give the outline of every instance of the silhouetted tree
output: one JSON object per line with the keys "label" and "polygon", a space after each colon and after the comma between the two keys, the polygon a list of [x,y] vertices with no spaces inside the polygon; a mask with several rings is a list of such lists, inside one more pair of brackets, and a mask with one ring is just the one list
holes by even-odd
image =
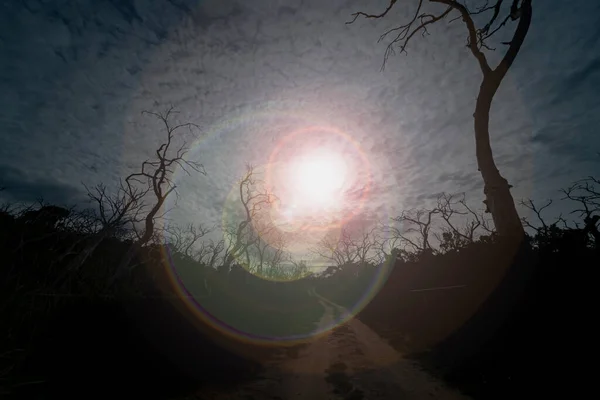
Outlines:
{"label": "silhouetted tree", "polygon": [[290,255],[289,260],[291,266],[287,266],[288,274],[289,278],[293,280],[305,277],[310,275],[310,271],[307,265],[305,260],[296,260]]}
{"label": "silhouetted tree", "polygon": [[583,219],[584,225],[582,229],[583,233],[586,237],[589,235],[593,238],[595,246],[600,248],[600,233],[598,227],[600,220],[600,188],[597,187],[600,185],[600,180],[594,177],[588,177],[578,181],[568,188],[563,190],[565,197],[562,199],[566,199],[579,203],[579,207],[570,213],[576,215]]}
{"label": "silhouetted tree", "polygon": [[224,274],[228,273],[231,266],[235,260],[244,255],[249,259],[249,248],[257,242],[261,234],[266,234],[270,230],[274,229],[273,224],[268,224],[259,232],[254,231],[259,225],[257,220],[265,209],[270,206],[276,201],[276,197],[268,191],[261,188],[259,180],[255,175],[254,168],[248,164],[246,174],[240,181],[238,186],[240,199],[243,209],[243,220],[238,223],[236,227],[228,227],[224,233],[228,238],[228,245],[224,251],[223,263],[217,268]]}
{"label": "silhouetted tree", "polygon": [[[464,23],[468,31],[467,46],[477,61],[483,75],[478,95],[474,115],[474,125],[477,163],[484,182],[485,205],[492,215],[498,234],[503,237],[520,241],[524,235],[524,230],[517,212],[514,200],[510,192],[511,186],[500,173],[495,163],[490,142],[489,123],[492,101],[499,87],[518,54],[529,30],[532,16],[532,0],[512,0],[508,10],[503,0],[496,0],[492,5],[487,1],[479,7],[468,6],[465,2],[454,0],[429,0],[428,2],[445,7],[438,14],[423,10],[425,0],[416,0],[417,7],[412,19],[407,23],[390,29],[381,36],[380,41],[391,34],[395,36],[385,51],[384,63],[397,45],[404,53],[409,42],[417,33],[426,34],[428,26],[448,18],[453,12],[457,12]],[[485,50],[494,50],[488,46],[487,41],[510,21],[519,21],[511,39],[503,44],[508,47],[502,59],[494,69],[490,65],[485,54]],[[353,23],[360,16],[371,19],[384,18],[396,4],[396,0],[391,0],[386,9],[381,14],[370,14],[362,12],[356,12],[348,23]],[[482,27],[477,27],[476,22],[483,21],[484,14],[491,14]]]}
{"label": "silhouetted tree", "polygon": [[85,244],[70,261],[65,272],[78,270],[86,261],[103,241],[109,237],[125,237],[130,233],[136,223],[140,222],[140,215],[144,209],[143,200],[150,188],[137,188],[128,183],[121,182],[114,193],[109,193],[107,187],[102,183],[90,188],[84,184],[89,200],[95,207],[92,214],[86,219],[88,235],[83,236],[80,240],[73,242],[69,254],[81,241]]}
{"label": "silhouetted tree", "polygon": [[394,227],[389,228],[393,236],[399,240],[405,248],[409,248],[411,252],[422,253],[435,252],[431,242],[431,230],[435,215],[441,213],[437,207],[432,209],[414,209],[403,211],[400,216],[391,219],[400,225],[400,228]]}
{"label": "silhouetted tree", "polygon": [[137,236],[122,259],[116,273],[113,277],[112,282],[117,280],[129,271],[129,265],[136,253],[154,237],[156,220],[166,200],[177,189],[172,180],[172,176],[176,168],[180,168],[184,173],[190,175],[192,171],[206,175],[203,165],[195,161],[190,161],[186,157],[188,151],[185,141],[176,151],[172,150],[173,141],[176,133],[183,128],[197,127],[194,123],[171,124],[170,117],[177,112],[171,107],[165,113],[159,113],[144,111],[143,113],[154,116],[162,123],[166,132],[166,141],[159,146],[155,153],[155,157],[142,163],[140,171],[129,175],[124,179],[128,188],[139,188],[143,192],[154,196],[153,204],[145,215],[142,222],[143,226],[140,233],[134,223],[133,229]]}
{"label": "silhouetted tree", "polygon": [[206,265],[210,268],[216,268],[217,266],[216,264],[225,248],[225,240],[223,239],[219,240],[215,242],[212,238],[211,240],[204,244],[203,257],[198,260],[201,261],[205,260]]}
{"label": "silhouetted tree", "polygon": [[[187,257],[192,258],[194,254],[193,250],[199,240],[214,230],[216,227],[207,227],[202,224],[188,224],[183,228],[176,226],[168,226],[164,228],[164,233],[167,237],[166,238],[167,243],[171,246],[173,250]],[[201,262],[207,251],[206,245],[202,244],[199,250],[200,254],[196,253],[196,257],[199,262]]]}
{"label": "silhouetted tree", "polygon": [[375,258],[374,260],[377,265],[386,264],[394,264],[396,259],[400,254],[400,248],[401,242],[399,237],[391,235],[393,228],[386,224],[380,223],[375,232],[374,243],[374,250]]}
{"label": "silhouetted tree", "polygon": [[354,263],[363,264],[373,262],[376,258],[377,239],[374,228],[367,231],[359,232],[352,232],[349,227],[345,226],[341,228],[339,235],[334,233],[330,233],[322,238],[311,250],[316,255],[324,259],[334,263],[337,267],[354,264]]}
{"label": "silhouetted tree", "polygon": [[265,222],[255,222],[258,232],[264,232],[263,235],[258,235],[254,243],[256,258],[256,271],[259,276],[269,276],[281,267],[281,263],[285,260],[285,249],[288,243],[285,233],[272,226],[272,223],[269,219]]}

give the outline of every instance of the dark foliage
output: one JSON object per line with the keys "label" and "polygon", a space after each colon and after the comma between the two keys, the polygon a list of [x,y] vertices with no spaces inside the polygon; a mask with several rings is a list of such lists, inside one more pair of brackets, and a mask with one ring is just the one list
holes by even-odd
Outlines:
{"label": "dark foliage", "polygon": [[[202,235],[202,229],[178,231],[180,241],[167,242],[156,239],[137,249],[127,273],[113,285],[118,267],[131,249],[132,239],[126,230],[97,228],[95,214],[44,204],[22,208],[6,207],[0,212],[0,249],[3,261],[0,271],[0,387],[3,396],[19,398],[105,398],[114,394],[147,398],[175,398],[216,385],[232,388],[231,384],[255,377],[264,361],[278,352],[278,348],[230,337],[192,312],[188,302],[193,297],[205,312],[244,332],[246,339],[255,334],[280,344],[293,335],[308,336],[323,311],[316,298],[308,295],[313,288],[333,301],[360,312],[358,317],[388,340],[404,354],[421,360],[424,366],[477,399],[495,399],[520,395],[543,396],[564,389],[571,395],[575,361],[594,344],[588,326],[593,310],[591,271],[599,260],[597,180],[589,177],[564,191],[566,200],[578,205],[571,215],[582,220],[569,223],[561,217],[549,224],[533,202],[524,203],[538,220],[537,224],[523,219],[531,234],[518,246],[500,239],[491,229],[478,236],[473,233],[483,220],[468,208],[463,214],[477,219],[461,228],[448,221],[456,206],[467,204],[444,195],[433,212],[450,226],[437,235],[438,245],[413,246],[413,252],[395,247],[385,253],[380,265],[364,260],[329,268],[320,275],[288,282],[269,281],[257,277],[235,263],[222,269],[210,252],[220,246],[206,245],[207,257],[192,257],[189,243]],[[178,279],[186,283],[186,290],[172,283]],[[377,236],[363,236],[362,245]],[[420,243],[428,243],[428,232]]]}
{"label": "dark foliage", "polygon": [[131,241],[113,235],[105,237],[77,269],[70,269],[71,262],[99,233],[90,228],[90,215],[44,204],[19,210],[3,211],[0,215],[0,250],[3,258],[0,273],[0,387],[3,396],[21,398],[108,398],[118,391],[119,396],[138,398],[174,398],[210,385],[228,386],[248,378],[260,370],[261,362],[274,354],[278,347],[253,344],[227,337],[213,325],[200,321],[185,305],[185,294],[173,282],[167,259],[174,264],[185,282],[208,282],[190,289],[206,310],[243,331],[280,339],[296,334],[309,334],[322,311],[316,300],[308,298],[306,281],[284,283],[261,280],[235,265],[226,276],[172,249],[168,258],[166,246],[153,244],[141,248],[132,262],[140,266],[114,285],[109,285],[122,257],[130,250]]}
{"label": "dark foliage", "polygon": [[[591,186],[586,186],[586,196],[572,196],[565,199],[586,203],[571,214],[582,218],[569,224],[562,217],[548,224],[532,202],[525,203],[538,219],[537,225],[524,218],[524,224],[531,232],[519,247],[503,242],[492,233],[471,241],[456,241],[448,231],[444,234],[438,250],[399,255],[390,271],[383,265],[332,269],[328,277],[319,286],[323,293],[332,293],[332,300],[351,308],[373,289],[374,277],[381,273],[390,273],[380,292],[360,312],[358,317],[388,340],[405,355],[422,361],[424,366],[476,399],[499,399],[530,396],[540,397],[561,392],[570,396],[583,386],[581,371],[577,366],[589,351],[594,341],[590,329],[594,309],[592,272],[600,257],[600,245],[598,241],[597,194]],[[363,272],[352,274],[352,269]],[[348,284],[353,274],[356,279]]]}

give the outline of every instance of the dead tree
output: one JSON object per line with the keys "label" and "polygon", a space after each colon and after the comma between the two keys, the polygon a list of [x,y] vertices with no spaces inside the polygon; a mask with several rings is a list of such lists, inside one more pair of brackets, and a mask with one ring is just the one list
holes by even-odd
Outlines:
{"label": "dead tree", "polygon": [[152,196],[153,198],[141,222],[142,228],[138,230],[137,224],[133,226],[136,237],[121,261],[115,274],[111,280],[111,284],[130,271],[130,262],[143,246],[150,242],[155,234],[155,227],[157,219],[161,217],[160,213],[167,199],[176,189],[172,176],[176,168],[180,168],[183,172],[189,175],[194,172],[206,175],[203,165],[197,162],[186,159],[188,149],[185,142],[174,151],[172,148],[175,135],[182,129],[191,129],[198,126],[192,123],[186,123],[173,125],[170,121],[171,116],[177,113],[172,107],[163,113],[159,113],[144,111],[143,114],[147,114],[155,117],[161,122],[166,133],[166,140],[156,150],[154,158],[144,161],[139,172],[132,173],[125,178],[125,183],[131,192],[137,189],[147,194],[142,201],[149,201],[147,197]]}
{"label": "dead tree", "polygon": [[99,245],[107,238],[113,236],[125,236],[140,220],[140,216],[144,209],[143,197],[148,193],[149,188],[138,188],[121,182],[115,193],[109,193],[105,184],[99,184],[91,188],[84,185],[89,199],[94,205],[90,222],[93,226],[87,229],[92,231],[90,235],[86,237],[84,246],[69,263],[66,270],[72,272],[78,270],[94,252]]}
{"label": "dead tree", "polygon": [[573,210],[572,213],[577,215],[584,221],[584,226],[581,228],[584,236],[592,235],[596,247],[600,247],[600,233],[598,225],[600,221],[600,188],[597,187],[600,185],[600,179],[589,177],[578,181],[568,188],[562,191],[565,196],[563,199],[567,199],[571,201],[579,203],[580,208]]}
{"label": "dead tree", "polygon": [[[428,26],[447,19],[458,12],[457,17],[451,20],[461,19],[468,31],[467,46],[477,61],[483,76],[478,95],[474,115],[473,113],[477,163],[484,182],[485,205],[492,216],[499,236],[511,240],[520,241],[524,236],[524,231],[510,190],[511,186],[500,173],[495,163],[491,146],[489,128],[490,111],[493,99],[504,78],[515,60],[528,33],[532,17],[532,0],[511,0],[510,7],[501,0],[496,0],[492,5],[487,1],[479,8],[472,8],[457,0],[429,0],[428,3],[442,6],[438,13],[423,11],[425,0],[415,0],[417,5],[416,10],[411,20],[387,31],[379,38],[382,40],[393,34],[393,38],[385,51],[384,64],[397,45],[402,52],[406,52],[407,45],[416,34],[428,35]],[[488,44],[488,40],[511,21],[517,21],[517,26],[511,39],[501,44],[508,47],[502,59],[494,69],[490,65],[485,54],[485,50],[494,50]],[[381,14],[369,14],[362,12],[356,12],[348,23],[353,23],[359,17],[377,19],[385,17],[392,9],[397,1],[391,0],[386,8]],[[474,18],[483,20],[483,15],[489,15],[484,26],[478,27]]]}
{"label": "dead tree", "polygon": [[289,261],[291,265],[287,269],[288,273],[287,274],[288,278],[294,280],[303,278],[308,276],[311,274],[310,269],[307,264],[305,260],[301,260],[297,261],[293,259],[291,255],[289,257]]}
{"label": "dead tree", "polygon": [[246,174],[240,181],[238,186],[239,190],[240,201],[243,209],[243,220],[231,229],[225,231],[223,235],[227,236],[229,245],[225,251],[222,265],[219,267],[222,273],[228,273],[234,261],[245,254],[249,260],[248,249],[257,242],[261,234],[266,234],[271,229],[275,228],[271,225],[267,226],[263,232],[257,232],[253,231],[258,225],[257,221],[260,217],[263,211],[272,206],[277,199],[273,194],[266,190],[260,188],[260,181],[256,178],[253,167],[248,164]]}
{"label": "dead tree", "polygon": [[343,227],[338,237],[331,233],[325,236],[313,247],[309,250],[315,255],[331,262],[337,267],[354,263],[357,258],[354,241],[351,236],[349,230],[345,227]]}
{"label": "dead tree", "polygon": [[477,210],[468,205],[464,193],[452,195],[444,193],[438,197],[437,204],[437,208],[440,216],[443,221],[442,232],[441,236],[436,233],[436,237],[440,242],[441,250],[456,250],[467,245],[474,243],[482,234],[493,235],[495,231],[490,227],[490,222],[485,216],[485,212],[481,210]]}
{"label": "dead tree", "polygon": [[377,237],[375,233],[375,228],[360,233],[351,231],[348,227],[343,227],[338,237],[332,234],[327,235],[320,240],[310,251],[317,256],[334,263],[336,267],[340,267],[353,264],[365,265],[376,260]]}
{"label": "dead tree", "polygon": [[[216,242],[211,239],[205,246],[205,249],[202,254],[198,259],[199,262],[205,262],[206,266],[210,268],[216,268],[216,263],[221,255],[225,248],[225,241],[226,240],[222,239]],[[204,260],[206,256],[206,262]]]}
{"label": "dead tree", "polygon": [[405,250],[408,247],[413,253],[434,253],[435,251],[431,243],[431,229],[433,226],[435,216],[441,212],[437,207],[432,209],[414,209],[403,211],[400,216],[391,219],[402,226],[398,227],[389,227],[391,235],[399,241],[403,246]]}
{"label": "dead tree", "polygon": [[[288,238],[284,233],[278,230],[273,230],[273,234],[269,234],[269,246],[267,251],[263,255],[263,262],[267,269],[267,275],[271,271],[280,269],[286,258],[286,250],[285,250],[289,243]],[[258,273],[262,273],[262,264],[261,269]]]}
{"label": "dead tree", "polygon": [[[164,234],[167,236],[166,241],[175,251],[189,258],[192,258],[194,254],[193,250],[195,245],[197,244],[199,240],[214,230],[216,227],[207,227],[201,224],[188,224],[183,228],[176,226],[168,226],[164,228]],[[203,243],[200,247],[200,251],[202,251],[202,257],[198,257],[200,262],[208,250]]]}

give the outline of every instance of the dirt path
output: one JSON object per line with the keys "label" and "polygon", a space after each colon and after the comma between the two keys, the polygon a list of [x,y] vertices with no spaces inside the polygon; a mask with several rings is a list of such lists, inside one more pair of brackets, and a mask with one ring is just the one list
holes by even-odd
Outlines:
{"label": "dirt path", "polygon": [[[204,399],[260,400],[264,399],[279,400],[295,399],[302,400],[363,400],[441,399],[456,400],[469,398],[447,387],[420,369],[414,361],[404,359],[390,346],[369,328],[355,318],[321,337],[296,352],[288,352],[272,363],[259,378],[228,393],[203,393],[197,398]],[[318,326],[323,327],[331,326],[336,314],[346,310],[313,292],[310,295],[318,297],[325,310],[324,314]]]}

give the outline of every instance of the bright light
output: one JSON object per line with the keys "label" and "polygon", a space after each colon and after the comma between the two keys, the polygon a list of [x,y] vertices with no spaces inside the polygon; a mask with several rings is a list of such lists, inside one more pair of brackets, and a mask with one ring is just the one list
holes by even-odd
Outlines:
{"label": "bright light", "polygon": [[324,151],[320,151],[299,158],[293,165],[293,179],[291,183],[298,203],[304,206],[328,206],[340,200],[339,196],[340,190],[344,183],[346,175],[346,166],[342,157],[338,154]]}

